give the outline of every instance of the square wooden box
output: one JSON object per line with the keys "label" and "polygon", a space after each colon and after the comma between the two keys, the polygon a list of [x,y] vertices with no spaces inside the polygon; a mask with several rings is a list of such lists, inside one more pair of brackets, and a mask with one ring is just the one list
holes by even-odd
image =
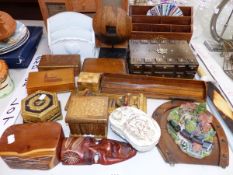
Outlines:
{"label": "square wooden box", "polygon": [[38,66],[38,70],[41,71],[51,70],[58,69],[73,68],[75,76],[76,76],[80,73],[81,67],[80,59],[80,55],[43,55],[41,58],[40,62]]}
{"label": "square wooden box", "polygon": [[148,10],[154,7],[152,6],[147,6],[131,5],[129,9],[129,13],[132,18],[132,29],[131,38],[134,39],[150,39],[163,38],[171,40],[185,40],[190,41],[193,31],[193,11],[192,7],[185,6],[181,6],[179,7],[183,13],[183,16],[146,16]]}
{"label": "square wooden box", "polygon": [[78,78],[78,88],[79,90],[83,90],[88,89],[94,92],[98,92],[99,90],[100,85],[101,73],[97,73],[85,72],[81,72]]}
{"label": "square wooden box", "polygon": [[71,131],[71,135],[79,136],[80,135],[93,135],[97,137],[105,137],[107,136],[108,124],[108,97],[102,97],[98,96],[92,97],[86,97],[74,96],[71,100],[69,106],[65,120],[69,125]]}
{"label": "square wooden box", "polygon": [[5,130],[0,140],[0,155],[3,159],[8,165],[8,166],[12,168],[23,169],[37,169],[44,170],[52,168],[58,164],[60,160],[60,153],[62,142],[64,136],[63,131],[61,125],[55,122],[46,122],[42,123],[24,124],[13,125]]}
{"label": "square wooden box", "polygon": [[52,92],[62,92],[71,91],[75,89],[74,69],[70,68],[66,69],[61,69],[45,71],[37,72],[30,72],[28,77],[27,86],[27,93],[30,94],[38,90],[42,90]]}

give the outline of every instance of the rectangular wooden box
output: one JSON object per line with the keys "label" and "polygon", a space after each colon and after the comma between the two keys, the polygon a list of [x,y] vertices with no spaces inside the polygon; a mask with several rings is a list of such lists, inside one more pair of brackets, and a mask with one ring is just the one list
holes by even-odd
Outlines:
{"label": "rectangular wooden box", "polygon": [[78,88],[79,90],[83,90],[88,89],[94,92],[98,92],[99,90],[100,85],[101,73],[97,73],[85,72],[81,72],[78,79]]}
{"label": "rectangular wooden box", "polygon": [[46,122],[42,123],[24,124],[13,125],[5,130],[0,140],[0,155],[3,159],[8,165],[8,166],[12,168],[23,169],[37,169],[44,170],[52,168],[58,164],[60,160],[60,153],[62,141],[64,137],[63,131],[61,125],[55,122]]}
{"label": "rectangular wooden box", "polygon": [[206,100],[206,93],[207,89],[206,85],[204,81],[184,79],[168,78],[157,77],[151,76],[139,75],[107,74],[103,74],[101,82],[101,93],[116,93],[114,94],[130,93],[134,94],[143,93],[146,97],[150,98],[161,99],[169,99],[171,100],[178,99],[196,101],[200,101],[202,102]]}
{"label": "rectangular wooden box", "polygon": [[129,8],[129,13],[132,18],[132,29],[131,38],[134,39],[146,39],[165,38],[171,40],[185,40],[190,41],[193,31],[193,11],[192,7],[182,6],[179,7],[183,13],[184,16],[146,16],[148,10],[154,7],[152,6],[147,6],[131,5]]}
{"label": "rectangular wooden box", "polygon": [[196,72],[199,65],[191,49],[186,41],[182,41],[176,40],[171,41],[145,40],[129,40],[130,57],[129,62],[129,67],[130,73],[135,74],[141,74],[159,76],[165,77],[184,78],[194,78]]}
{"label": "rectangular wooden box", "polygon": [[38,70],[41,71],[51,70],[58,69],[73,68],[75,76],[76,76],[80,73],[81,67],[80,59],[80,55],[42,55],[40,62],[38,66]]}
{"label": "rectangular wooden box", "polygon": [[108,58],[97,58],[99,59],[93,58],[86,58],[84,61],[82,69],[83,72],[101,73],[111,73],[126,74],[128,73],[128,69],[127,67],[124,59]]}
{"label": "rectangular wooden box", "polygon": [[47,71],[35,72],[30,72],[28,77],[27,86],[27,93],[30,94],[38,90],[42,90],[52,92],[62,92],[71,91],[75,89],[74,69],[70,68],[66,69],[60,69]]}
{"label": "rectangular wooden box", "polygon": [[107,137],[108,125],[108,97],[94,96],[96,97],[77,96],[73,96],[75,97],[71,98],[67,113],[65,120],[69,125],[71,133],[71,135],[77,135],[75,136],[84,135],[93,135],[97,137]]}

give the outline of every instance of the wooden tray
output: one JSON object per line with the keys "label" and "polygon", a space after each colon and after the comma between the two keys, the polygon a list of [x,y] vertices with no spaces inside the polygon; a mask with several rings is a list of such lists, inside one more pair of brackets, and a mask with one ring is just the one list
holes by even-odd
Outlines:
{"label": "wooden tray", "polygon": [[213,165],[220,166],[224,168],[228,166],[229,164],[229,157],[228,142],[225,134],[220,124],[214,116],[213,119],[212,126],[216,132],[216,136],[215,136],[213,144],[214,144],[214,149],[213,149],[211,154],[208,156],[202,159],[197,159],[189,156],[180,150],[180,148],[176,144],[168,132],[166,127],[167,123],[167,118],[170,111],[172,109],[181,105],[182,104],[188,102],[186,101],[171,101],[161,105],[161,106],[156,109],[152,116],[158,123],[160,125],[161,129],[161,138],[158,144],[158,147],[165,161],[171,164],[183,163],[190,164],[211,165]]}
{"label": "wooden tray", "polygon": [[116,94],[129,93],[135,94],[142,93],[148,98],[171,99],[182,99],[196,101],[205,101],[206,97],[206,85],[204,81],[192,80],[185,79],[165,78],[141,75],[133,75],[107,74],[103,74],[101,82],[101,93],[112,93]]}
{"label": "wooden tray", "polygon": [[132,29],[131,38],[134,39],[154,39],[160,37],[160,38],[164,38],[172,40],[186,40],[190,41],[193,31],[192,27],[193,21],[193,11],[192,7],[187,7],[181,6],[179,7],[183,13],[184,16],[146,16],[147,11],[152,8],[154,7],[152,6],[147,6],[131,5],[129,8],[129,13],[131,17],[132,15]]}

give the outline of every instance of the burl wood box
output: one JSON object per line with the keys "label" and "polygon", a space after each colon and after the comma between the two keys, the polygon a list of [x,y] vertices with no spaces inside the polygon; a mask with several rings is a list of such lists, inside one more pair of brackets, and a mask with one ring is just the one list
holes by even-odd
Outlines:
{"label": "burl wood box", "polygon": [[84,61],[82,69],[83,72],[101,73],[110,73],[127,74],[128,72],[128,70],[124,59],[108,58],[97,58],[99,59],[93,58],[86,58]]}
{"label": "burl wood box", "polygon": [[40,62],[38,66],[38,70],[41,71],[51,70],[58,69],[73,68],[75,76],[76,76],[80,73],[81,67],[80,59],[80,55],[42,55]]}
{"label": "burl wood box", "polygon": [[61,125],[55,122],[47,122],[43,123],[23,124],[14,125],[6,129],[2,136],[0,140],[0,155],[5,162],[6,162],[9,167],[17,169],[37,169],[44,170],[52,168],[58,164],[60,160],[60,153],[62,142],[64,136],[63,131]]}
{"label": "burl wood box", "polygon": [[105,137],[107,136],[108,124],[108,97],[94,96],[95,97],[89,96],[88,97],[82,96],[84,97],[78,96],[74,96],[71,100],[68,109],[67,114],[65,120],[69,125],[70,131],[71,131],[71,135],[77,136],[82,135],[93,135],[97,137]]}
{"label": "burl wood box", "polygon": [[163,77],[182,78],[188,78],[193,79],[197,71],[199,65],[191,49],[186,41],[172,40],[164,40],[160,41],[156,40],[130,40],[129,43],[130,52],[129,67],[130,73],[135,74],[139,74],[159,76]]}
{"label": "burl wood box", "polygon": [[192,7],[185,6],[181,6],[179,7],[183,13],[183,16],[146,16],[148,10],[154,7],[152,6],[147,6],[131,5],[129,8],[129,13],[132,18],[132,29],[131,38],[134,39],[145,39],[164,38],[172,40],[185,40],[190,41],[193,31],[193,11]]}
{"label": "burl wood box", "polygon": [[52,92],[64,92],[71,91],[75,89],[75,84],[74,69],[70,68],[66,69],[60,69],[47,71],[35,72],[30,72],[28,77],[27,86],[27,93],[30,94],[38,90],[42,90]]}
{"label": "burl wood box", "polygon": [[96,73],[86,72],[82,72],[79,74],[78,81],[78,88],[79,90],[83,90],[88,89],[94,92],[98,92],[100,87],[101,73]]}
{"label": "burl wood box", "polygon": [[21,101],[21,114],[24,122],[27,123],[32,123],[41,122],[58,120],[62,119],[62,116],[60,103],[58,100],[57,94],[45,91],[36,91],[36,92],[28,96]]}

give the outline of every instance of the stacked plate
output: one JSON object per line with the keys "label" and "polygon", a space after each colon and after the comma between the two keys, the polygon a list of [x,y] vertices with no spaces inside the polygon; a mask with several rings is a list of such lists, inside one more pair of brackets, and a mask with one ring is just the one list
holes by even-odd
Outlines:
{"label": "stacked plate", "polygon": [[179,7],[174,3],[165,3],[163,4],[159,4],[155,6],[149,10],[148,9],[147,16],[183,16],[183,13]]}
{"label": "stacked plate", "polygon": [[16,30],[15,32],[11,37],[4,41],[0,41],[0,55],[2,55],[15,50],[24,44],[28,39],[30,35],[29,31],[25,25],[19,21],[18,20],[16,26]]}

